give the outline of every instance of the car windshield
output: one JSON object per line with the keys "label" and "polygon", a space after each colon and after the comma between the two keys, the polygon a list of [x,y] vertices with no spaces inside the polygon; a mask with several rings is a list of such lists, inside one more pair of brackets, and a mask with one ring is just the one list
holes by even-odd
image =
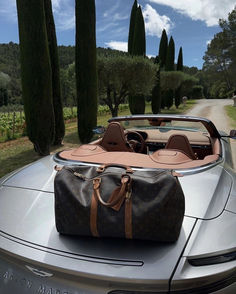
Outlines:
{"label": "car windshield", "polygon": [[128,120],[120,121],[120,122],[125,129],[144,129],[142,130],[149,129],[158,129],[162,131],[175,130],[186,130],[194,132],[198,131],[203,132],[207,132],[207,130],[204,125],[200,122],[179,120],[167,119],[160,120],[153,118],[149,119],[142,119]]}

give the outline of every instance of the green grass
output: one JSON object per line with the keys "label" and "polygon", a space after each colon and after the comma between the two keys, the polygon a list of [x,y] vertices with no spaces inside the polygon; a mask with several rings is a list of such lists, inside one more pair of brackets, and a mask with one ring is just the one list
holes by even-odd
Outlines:
{"label": "green grass", "polygon": [[[0,143],[0,177],[14,170],[41,158],[34,150],[32,144],[27,137],[23,137],[18,139],[5,142],[6,143]],[[52,153],[55,153],[63,149],[77,147],[80,143],[78,136],[77,129],[77,124],[76,120],[72,121],[66,124],[66,134],[63,141],[63,146],[57,147],[52,148]],[[186,106],[180,105],[179,110],[173,107],[168,110],[163,110],[161,114],[183,114],[188,110],[193,107],[196,102],[191,100],[187,102]],[[109,114],[99,115],[98,118],[97,125],[107,126],[107,122],[111,115]],[[125,116],[126,115],[130,115],[130,111],[127,109],[119,112],[119,115]],[[151,107],[150,103],[148,103],[145,110],[146,114],[151,114]]]}
{"label": "green grass", "polygon": [[[25,136],[25,131],[26,133],[25,126],[25,117],[22,106],[22,109],[18,111],[14,109],[8,109],[8,112],[6,107],[5,106],[0,108],[0,143],[4,143],[4,142],[12,140]],[[76,118],[77,114],[77,107],[65,107],[63,108],[63,112],[64,120],[67,121],[73,120]],[[98,110],[98,116],[102,116],[110,113],[109,108],[108,106],[104,105],[99,105]],[[128,104],[121,104],[119,107],[120,110],[128,109]]]}
{"label": "green grass", "polygon": [[225,106],[226,111],[228,116],[230,117],[231,121],[231,126],[234,128],[236,128],[236,107],[230,105],[226,105],[228,106]]}

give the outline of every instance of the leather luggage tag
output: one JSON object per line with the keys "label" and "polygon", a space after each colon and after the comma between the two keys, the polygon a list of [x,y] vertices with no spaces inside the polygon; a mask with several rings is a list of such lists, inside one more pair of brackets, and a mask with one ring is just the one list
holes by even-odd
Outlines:
{"label": "leather luggage tag", "polygon": [[[129,175],[125,174],[124,174],[121,179],[121,186],[117,187],[112,193],[108,201],[110,203],[115,202],[115,203],[111,208],[116,211],[119,211],[124,201],[127,197],[128,194],[130,199],[131,193],[131,187],[132,179]],[[118,200],[117,202],[116,204],[116,200]],[[121,195],[119,194],[124,193]]]}
{"label": "leather luggage tag", "polygon": [[[109,202],[113,202],[118,198],[121,187],[117,187],[113,192],[110,197],[108,201]],[[111,208],[116,211],[119,211],[125,199],[125,192],[124,194],[117,203],[113,206]]]}

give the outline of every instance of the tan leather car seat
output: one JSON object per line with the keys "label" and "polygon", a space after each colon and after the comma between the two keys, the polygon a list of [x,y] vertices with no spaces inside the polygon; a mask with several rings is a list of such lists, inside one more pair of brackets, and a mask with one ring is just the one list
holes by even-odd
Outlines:
{"label": "tan leather car seat", "polygon": [[120,124],[119,122],[110,122],[108,126],[99,145],[103,147],[106,151],[121,151],[134,152],[132,148],[127,142],[126,138],[125,137],[124,130]]}
{"label": "tan leather car seat", "polygon": [[192,159],[194,160],[197,159],[197,158],[192,148],[186,135],[175,134],[170,136],[166,144],[165,149],[174,149],[182,151],[186,154]]}

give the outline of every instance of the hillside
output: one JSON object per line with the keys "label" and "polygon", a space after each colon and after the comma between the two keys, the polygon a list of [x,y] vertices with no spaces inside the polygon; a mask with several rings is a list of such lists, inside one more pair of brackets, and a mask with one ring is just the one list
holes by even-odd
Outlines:
{"label": "hillside", "polygon": [[[0,107],[6,104],[22,104],[21,95],[20,69],[20,54],[19,45],[11,42],[7,44],[0,44]],[[60,63],[61,73],[62,80],[64,76],[64,71],[68,71],[69,65],[73,64],[75,60],[75,46],[58,46],[59,59]],[[126,55],[127,53],[107,48],[97,48],[97,54],[105,56]]]}
{"label": "hillside", "polygon": [[[19,45],[11,42],[7,44],[0,44],[0,107],[7,104],[22,104],[21,93],[20,68],[20,54]],[[75,53],[75,46],[58,46],[59,60],[60,64],[61,80],[61,85],[64,102],[65,105],[75,105],[75,73],[74,69]],[[108,48],[103,48],[97,47],[97,56],[124,56],[128,54],[128,53]],[[184,66],[184,72],[194,75],[198,72],[198,68],[191,68]]]}

